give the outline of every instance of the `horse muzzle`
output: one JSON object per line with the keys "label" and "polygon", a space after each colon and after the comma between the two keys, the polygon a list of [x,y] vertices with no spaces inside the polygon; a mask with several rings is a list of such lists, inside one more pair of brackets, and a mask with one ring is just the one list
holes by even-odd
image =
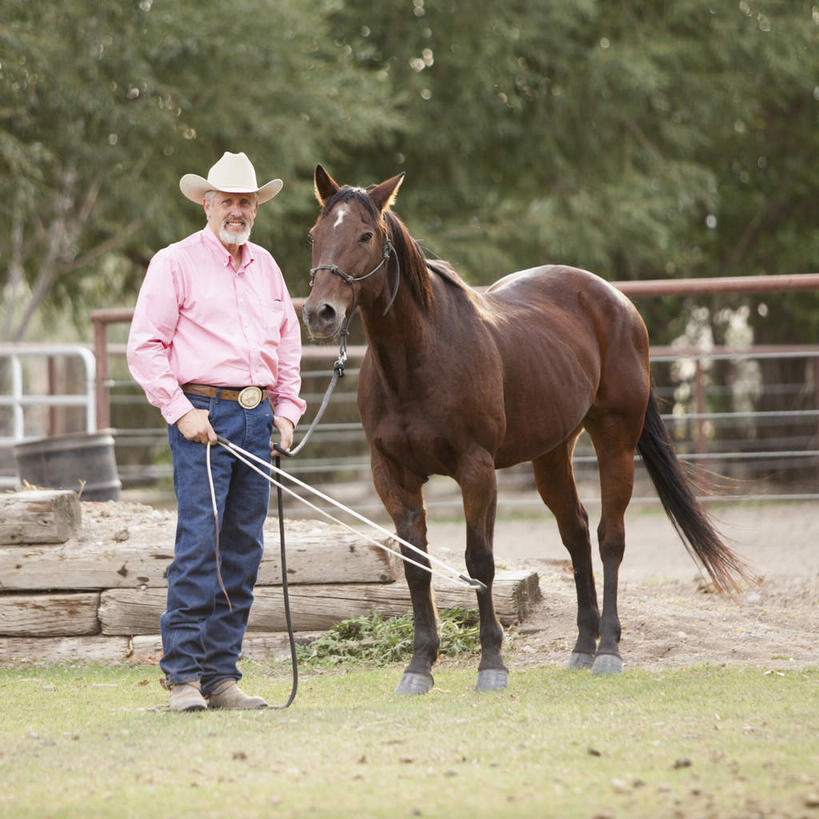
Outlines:
{"label": "horse muzzle", "polygon": [[338,335],[343,325],[346,313],[346,307],[325,300],[308,297],[303,306],[302,319],[311,337],[316,340],[326,340],[334,338]]}

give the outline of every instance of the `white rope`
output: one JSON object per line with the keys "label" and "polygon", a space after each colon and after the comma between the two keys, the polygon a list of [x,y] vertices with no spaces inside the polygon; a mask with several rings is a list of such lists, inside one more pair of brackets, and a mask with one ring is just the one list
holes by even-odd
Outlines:
{"label": "white rope", "polygon": [[209,440],[207,445],[206,458],[207,469],[211,501],[214,518],[215,532],[215,553],[217,580],[226,600],[230,611],[232,612],[232,604],[224,583],[221,571],[220,544],[220,530],[218,510],[211,466],[211,445]]}
{"label": "white rope", "polygon": [[[276,466],[241,448],[226,439],[219,437],[218,443],[236,457],[271,483],[335,523],[352,532],[379,548],[396,556],[402,560],[434,575],[438,575],[453,583],[477,590],[482,590],[486,588],[482,582],[456,570],[440,560],[334,499]],[[254,465],[247,457],[263,465],[265,469],[272,470],[341,510],[353,516],[363,523],[391,538],[407,548],[439,566],[450,574],[445,574],[410,558],[363,533],[314,504]]]}

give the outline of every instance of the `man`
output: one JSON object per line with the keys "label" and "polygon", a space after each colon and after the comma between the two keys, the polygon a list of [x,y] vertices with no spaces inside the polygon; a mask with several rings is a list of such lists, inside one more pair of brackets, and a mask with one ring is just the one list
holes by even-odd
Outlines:
{"label": "man", "polygon": [[237,667],[263,548],[263,525],[267,514],[270,486],[266,479],[216,445],[209,451],[221,535],[217,542],[206,455],[218,434],[265,460],[272,455],[271,434],[275,425],[283,449],[291,448],[294,428],[306,406],[299,396],[301,343],[298,321],[278,264],[266,250],[248,240],[259,206],[277,194],[283,185],[277,178],[258,188],[255,171],[246,155],[226,152],[210,169],[207,179],[191,173],[181,177],[180,188],[187,198],[203,206],[207,222],[205,228],[159,251],[152,259],[140,291],[130,331],[127,354],[130,371],[168,423],[178,514],[174,559],[169,568],[167,606],[160,623],[163,645],[162,667],[171,711],[185,711],[212,708],[264,708],[265,700],[245,694],[236,683],[242,676]]}

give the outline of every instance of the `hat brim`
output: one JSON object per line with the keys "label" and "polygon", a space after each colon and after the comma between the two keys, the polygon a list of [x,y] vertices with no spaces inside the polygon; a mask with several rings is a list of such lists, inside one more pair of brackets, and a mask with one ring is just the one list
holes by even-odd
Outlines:
{"label": "hat brim", "polygon": [[229,187],[216,188],[204,178],[196,174],[186,174],[180,180],[179,184],[181,192],[191,201],[201,204],[207,192],[215,190],[227,193],[256,193],[259,205],[273,198],[281,191],[283,184],[282,179],[274,179],[257,189]]}

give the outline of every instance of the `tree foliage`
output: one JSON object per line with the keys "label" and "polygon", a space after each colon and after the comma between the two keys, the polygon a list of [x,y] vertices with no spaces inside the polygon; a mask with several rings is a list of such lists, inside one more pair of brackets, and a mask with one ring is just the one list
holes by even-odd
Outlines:
{"label": "tree foliage", "polygon": [[[370,9],[365,0],[348,0],[340,21],[349,23],[344,34],[362,61],[391,75],[393,84],[402,90],[408,129],[367,162],[383,176],[403,164],[409,170],[398,207],[437,252],[464,266],[472,282],[487,283],[503,272],[549,261],[581,265],[611,279],[811,272],[819,268],[819,171],[813,158],[819,147],[819,16],[810,3],[744,1],[718,4],[695,0],[608,3],[526,0],[504,4],[459,0],[389,4]],[[815,310],[803,312],[805,332],[817,321]],[[355,21],[368,20],[363,31]]]}
{"label": "tree foliage", "polygon": [[185,171],[204,175],[224,150],[243,150],[250,155],[260,176],[285,178],[290,188],[261,213],[254,237],[274,250],[283,246],[288,262],[305,264],[304,221],[311,212],[309,173],[317,155],[329,157],[368,144],[377,125],[389,121],[386,85],[370,72],[360,72],[327,29],[327,0],[304,5],[296,0],[236,1],[228,8],[186,0],[170,3],[137,0],[91,6],[83,0],[8,0],[0,33],[0,146],[2,195],[0,338],[18,339],[30,332],[32,317],[39,308],[62,309],[71,298],[77,306],[116,298],[132,304],[147,261],[156,249],[203,225],[203,212],[180,195],[177,182]]}
{"label": "tree foliage", "polygon": [[[310,171],[319,160],[341,181],[365,185],[406,169],[398,211],[430,253],[448,258],[474,283],[486,283],[509,271],[550,261],[582,265],[610,279],[814,272],[819,269],[819,166],[819,14],[809,1],[624,0],[614,4],[585,0],[397,0],[376,4],[363,0],[238,0],[227,8],[187,0],[171,3],[132,0],[89,8],[83,1],[8,0],[0,33],[0,155],[4,164],[1,226],[2,336],[21,337],[30,324],[24,303],[62,305],[70,295],[90,304],[119,299],[129,304],[151,252],[202,224],[201,213],[178,194],[177,179],[188,170],[203,174],[224,150],[246,150],[263,178],[283,177],[285,192],[262,210],[254,235],[279,258],[296,292],[305,292],[309,259],[304,233],[314,217]],[[816,336],[819,313],[814,296],[784,301],[788,324],[776,320],[783,313],[749,301],[758,337],[795,341]],[[679,334],[679,302],[648,306],[654,326]]]}

